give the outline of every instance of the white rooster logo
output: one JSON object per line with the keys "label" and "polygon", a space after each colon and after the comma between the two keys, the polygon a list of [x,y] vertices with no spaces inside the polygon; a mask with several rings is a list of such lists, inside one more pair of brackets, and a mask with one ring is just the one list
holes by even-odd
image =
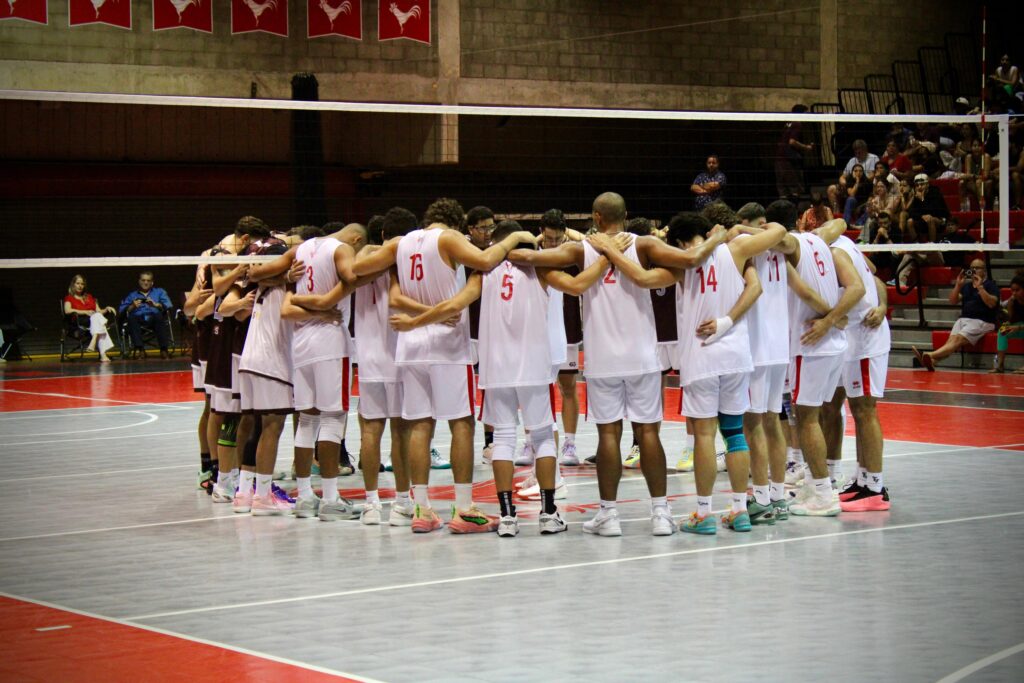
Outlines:
{"label": "white rooster logo", "polygon": [[100,18],[99,17],[100,10],[107,0],[90,0],[90,1],[94,8],[96,19]]}
{"label": "white rooster logo", "polygon": [[182,21],[182,13],[191,5],[199,6],[201,0],[170,0],[171,3],[177,11],[179,21],[179,25]]}
{"label": "white rooster logo", "polygon": [[327,0],[319,0],[319,6],[328,17],[330,19],[332,31],[334,28],[334,22],[337,17],[342,14],[351,14],[352,10],[352,6],[350,0],[344,0],[341,4],[336,7],[331,7]]}
{"label": "white rooster logo", "polygon": [[403,12],[398,9],[397,3],[393,2],[390,5],[389,10],[396,18],[400,26],[400,30],[404,35],[404,24],[408,21],[410,17],[414,17],[418,20],[421,16],[421,11],[419,5],[413,5],[409,11]]}
{"label": "white rooster logo", "polygon": [[14,11],[14,7],[16,0],[8,0],[9,8],[11,14],[13,17]]}
{"label": "white rooster logo", "polygon": [[244,0],[245,5],[251,10],[258,24],[262,13],[269,9],[276,9],[277,5],[276,0],[264,0],[264,2],[260,3],[255,2],[255,0]]}

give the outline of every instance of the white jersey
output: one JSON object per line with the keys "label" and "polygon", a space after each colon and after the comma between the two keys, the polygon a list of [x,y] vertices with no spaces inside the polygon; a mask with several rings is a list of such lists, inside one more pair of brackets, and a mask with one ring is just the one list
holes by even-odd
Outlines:
{"label": "white jersey", "polygon": [[[586,355],[584,375],[589,378],[630,377],[661,371],[657,356],[657,337],[652,303],[648,290],[640,287],[612,268],[596,283],[581,294],[582,316]],[[584,242],[584,270],[601,257],[589,243]],[[627,258],[638,263],[635,239],[623,254]]]}
{"label": "white jersey", "polygon": [[390,313],[389,300],[390,274],[386,272],[369,284],[358,289],[355,296],[354,314],[355,318],[355,341],[360,352],[359,359],[359,377],[362,382],[398,382],[398,371],[395,361],[398,334],[389,324]]}
{"label": "white jersey", "polygon": [[567,359],[567,339],[564,322],[563,301],[563,293],[553,288],[548,287],[548,314],[547,326],[552,365],[563,365]]}
{"label": "white jersey", "polygon": [[762,293],[747,314],[750,343],[754,366],[784,365],[789,363],[789,331],[787,262],[785,256],[775,251],[770,250],[757,255],[753,260],[761,285]]}
{"label": "white jersey", "polygon": [[840,236],[831,246],[841,249],[849,255],[865,287],[865,296],[849,311],[846,332],[848,347],[846,355],[847,360],[859,360],[889,353],[891,344],[891,338],[888,320],[883,318],[880,327],[872,328],[864,325],[863,320],[870,310],[878,306],[878,294],[873,274],[863,254],[847,236]]}
{"label": "white jersey", "polygon": [[479,336],[479,386],[483,389],[510,387],[546,385],[550,383],[552,366],[549,336],[537,332],[547,327],[549,304],[549,298],[534,269],[529,267],[520,267],[506,261],[483,276],[481,296]]}
{"label": "white jersey", "polygon": [[747,317],[741,317],[725,335],[708,345],[703,344],[704,339],[696,333],[702,322],[726,316],[742,294],[745,284],[727,244],[721,244],[714,249],[710,256],[695,269],[688,270],[676,290],[681,387],[705,378],[753,371]]}
{"label": "white jersey", "polygon": [[[443,229],[418,229],[402,237],[397,247],[396,264],[401,292],[423,305],[433,306],[453,297],[460,289],[458,269],[447,265],[439,251],[438,242]],[[397,365],[436,364],[471,364],[468,312],[463,311],[459,323],[453,327],[440,323],[428,325],[398,334],[396,361]]]}
{"label": "white jersey", "polygon": [[[834,307],[840,298],[839,287],[834,262],[829,248],[820,237],[812,233],[793,233],[800,243],[800,255],[796,270],[801,279],[810,287],[819,294],[829,307]],[[806,329],[806,322],[821,317],[794,293],[789,292],[790,350],[792,356],[825,356],[845,354],[847,347],[845,331],[833,327],[814,346],[807,346],[801,343],[801,337]]]}
{"label": "white jersey", "polygon": [[266,377],[290,384],[292,380],[292,349],[293,323],[281,319],[281,309],[286,293],[283,286],[259,288],[252,311],[244,346],[240,359],[239,371]]}
{"label": "white jersey", "polygon": [[[325,360],[336,360],[349,356],[347,329],[343,324],[329,322],[318,319],[308,319],[295,324],[293,339],[293,367],[298,368]],[[328,293],[339,281],[334,259],[336,251],[342,243],[332,237],[318,237],[304,242],[298,246],[294,259],[305,264],[305,272],[296,284],[296,294],[308,294],[319,295]]]}

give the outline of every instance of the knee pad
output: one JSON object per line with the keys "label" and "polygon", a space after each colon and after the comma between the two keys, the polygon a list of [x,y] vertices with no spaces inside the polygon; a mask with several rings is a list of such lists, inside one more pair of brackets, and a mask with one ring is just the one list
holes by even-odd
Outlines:
{"label": "knee pad", "polygon": [[236,445],[236,439],[238,423],[240,415],[235,414],[229,414],[224,417],[218,436],[217,445],[233,449]]}
{"label": "knee pad", "polygon": [[492,461],[513,461],[514,457],[516,441],[516,432],[515,428],[509,427],[495,427],[493,434],[492,449]]}
{"label": "knee pad", "polygon": [[529,435],[530,440],[535,454],[535,458],[555,457],[556,453],[554,438],[554,429],[550,426],[532,430]]}
{"label": "knee pad", "polygon": [[720,412],[718,415],[720,431],[726,443],[728,453],[750,450],[743,432],[743,415],[727,415]]}
{"label": "knee pad", "polygon": [[341,412],[336,413],[321,413],[320,418],[320,429],[316,441],[326,441],[340,444],[344,437],[345,426],[347,419],[347,413]]}
{"label": "knee pad", "polygon": [[297,415],[298,425],[295,435],[294,443],[296,448],[313,449],[320,424],[320,416],[306,413],[300,413]]}

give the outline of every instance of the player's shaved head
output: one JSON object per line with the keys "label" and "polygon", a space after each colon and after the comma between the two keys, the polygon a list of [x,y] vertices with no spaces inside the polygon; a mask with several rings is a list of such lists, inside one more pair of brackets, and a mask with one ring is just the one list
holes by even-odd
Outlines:
{"label": "player's shaved head", "polygon": [[594,214],[600,217],[600,221],[603,226],[615,226],[624,223],[626,216],[626,207],[624,199],[621,195],[613,192],[605,192],[600,195],[594,200],[592,208]]}
{"label": "player's shaved head", "polygon": [[368,233],[364,225],[356,223],[351,223],[335,234],[336,238],[340,241],[349,245],[357,252],[361,250],[367,243],[368,237]]}

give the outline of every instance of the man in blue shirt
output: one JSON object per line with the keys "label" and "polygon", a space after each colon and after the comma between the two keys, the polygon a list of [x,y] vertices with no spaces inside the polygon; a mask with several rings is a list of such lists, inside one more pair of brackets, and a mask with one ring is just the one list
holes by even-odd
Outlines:
{"label": "man in blue shirt", "polygon": [[699,212],[706,206],[721,199],[726,180],[725,174],[719,170],[719,160],[717,155],[709,155],[706,161],[706,171],[699,174],[694,180],[690,189],[695,196],[695,210]]}
{"label": "man in blue shirt", "polygon": [[119,313],[126,315],[129,333],[134,351],[145,358],[144,346],[141,333],[143,327],[150,329],[156,334],[160,350],[161,358],[169,358],[169,329],[165,315],[173,307],[165,290],[153,286],[153,274],[149,270],[139,274],[138,289],[126,296],[119,306]]}
{"label": "man in blue shirt", "polygon": [[957,319],[945,344],[929,353],[922,353],[915,347],[911,348],[921,365],[929,371],[934,371],[934,364],[949,356],[964,347],[976,345],[986,334],[994,331],[999,308],[999,287],[994,281],[988,278],[985,261],[981,259],[973,259],[969,268],[958,274],[955,286],[949,297],[949,304],[961,303],[961,316]]}

